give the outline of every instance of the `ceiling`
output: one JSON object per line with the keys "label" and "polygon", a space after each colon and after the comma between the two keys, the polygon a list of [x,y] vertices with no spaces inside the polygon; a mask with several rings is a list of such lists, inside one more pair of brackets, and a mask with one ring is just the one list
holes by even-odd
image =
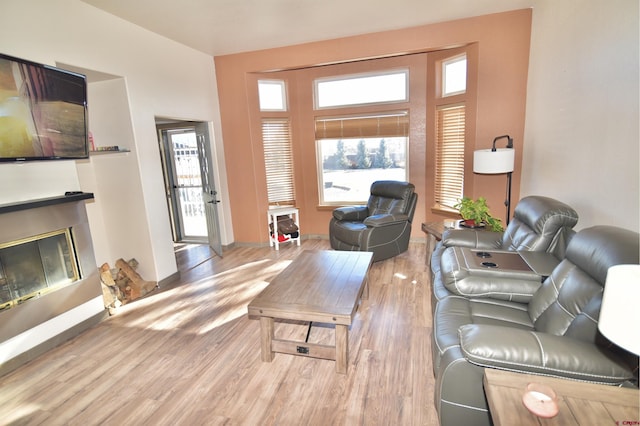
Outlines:
{"label": "ceiling", "polygon": [[168,38],[213,56],[277,47],[427,24],[487,14],[531,7],[536,0],[297,0],[87,0],[80,0],[86,3]]}

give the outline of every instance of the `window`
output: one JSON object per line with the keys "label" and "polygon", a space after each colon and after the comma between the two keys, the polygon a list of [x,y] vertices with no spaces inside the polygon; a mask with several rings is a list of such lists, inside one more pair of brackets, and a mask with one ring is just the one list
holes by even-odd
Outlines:
{"label": "window", "polygon": [[408,180],[407,153],[409,123],[407,111],[362,116],[347,116],[316,119],[315,128],[318,168],[321,172],[319,179],[320,205],[362,204],[368,200],[370,193],[370,187],[373,182],[380,179],[399,180]]}
{"label": "window", "polygon": [[267,198],[269,206],[295,206],[294,173],[291,132],[291,121],[288,112],[286,87],[285,80],[273,79],[257,79],[259,105],[261,120],[261,127],[267,191]]}
{"label": "window", "polygon": [[473,151],[476,107],[475,97],[476,93],[475,78],[468,78],[469,73],[475,74],[477,67],[477,44],[472,44],[465,47],[434,52],[428,57],[428,69],[433,71],[427,84],[431,95],[426,102],[434,104],[429,110],[428,123],[431,123],[434,161],[433,182],[433,209],[440,214],[456,212],[453,206],[463,197],[465,192],[473,189],[472,182],[465,184],[465,179],[472,172],[467,162]]}
{"label": "window", "polygon": [[340,107],[378,103],[403,102],[408,101],[408,70],[403,70],[374,74],[345,76],[319,79],[315,81],[315,109]]}
{"label": "window", "polygon": [[264,153],[268,198],[269,205],[291,206],[295,205],[294,185],[294,175],[290,123],[289,118],[264,118],[262,121],[262,129]]}
{"label": "window", "polygon": [[466,93],[467,64],[466,54],[442,62],[442,96],[449,96]]}
{"label": "window", "polygon": [[465,105],[440,107],[436,109],[436,160],[435,183],[435,202],[443,206],[452,208],[463,195],[464,183],[465,120]]}
{"label": "window", "polygon": [[259,105],[261,111],[287,111],[286,94],[285,82],[281,80],[259,80],[258,83]]}

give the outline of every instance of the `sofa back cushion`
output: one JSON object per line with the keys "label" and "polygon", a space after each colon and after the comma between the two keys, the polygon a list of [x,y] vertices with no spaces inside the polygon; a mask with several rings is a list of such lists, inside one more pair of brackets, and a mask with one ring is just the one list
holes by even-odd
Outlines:
{"label": "sofa back cushion", "polygon": [[508,250],[544,251],[553,252],[559,257],[563,257],[564,245],[573,227],[577,224],[578,214],[574,209],[564,203],[548,197],[538,196],[529,196],[521,199],[516,206],[513,217],[503,235],[502,248]]}
{"label": "sofa back cushion", "polygon": [[414,185],[408,182],[398,181],[376,181],[371,186],[371,194],[367,204],[369,216],[384,214],[388,214],[397,215],[402,214],[407,215],[409,214],[415,187]]}
{"label": "sofa back cushion", "polygon": [[608,267],[619,264],[638,264],[640,257],[640,235],[635,232],[611,226],[597,226],[582,230],[573,237],[567,248],[565,257],[534,295],[528,307],[529,314],[537,331],[566,336],[595,343],[598,339],[597,324]]}

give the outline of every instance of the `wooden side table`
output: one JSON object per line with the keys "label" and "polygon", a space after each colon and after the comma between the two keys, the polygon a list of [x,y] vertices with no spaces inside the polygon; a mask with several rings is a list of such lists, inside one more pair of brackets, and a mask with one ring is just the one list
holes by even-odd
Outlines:
{"label": "wooden side table", "polygon": [[[569,425],[640,425],[640,390],[587,383],[563,379],[517,373],[493,369],[485,369],[484,378],[485,392],[494,425],[544,425],[548,424]],[[527,410],[522,401],[522,397],[526,385],[533,382],[541,383],[551,387],[556,393],[560,412],[551,419],[539,418]]]}
{"label": "wooden side table", "polygon": [[422,223],[422,231],[427,234],[426,247],[426,265],[430,267],[431,260],[431,256],[435,248],[436,242],[442,240],[442,235],[444,231],[444,225],[443,221],[438,221],[436,222],[428,222]]}
{"label": "wooden side table", "polygon": [[[430,268],[431,256],[435,248],[436,243],[441,240],[445,228],[444,224],[445,220],[439,221],[422,223],[422,231],[427,234],[426,249],[426,264]],[[461,229],[458,220],[447,220],[447,222],[452,222],[456,225],[449,229]]]}

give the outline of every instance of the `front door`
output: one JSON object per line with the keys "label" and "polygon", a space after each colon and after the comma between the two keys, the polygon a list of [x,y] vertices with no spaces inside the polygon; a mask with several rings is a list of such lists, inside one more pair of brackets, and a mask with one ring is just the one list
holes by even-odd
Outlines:
{"label": "front door", "polygon": [[207,123],[197,123],[195,129],[200,165],[202,184],[202,198],[204,202],[205,215],[208,234],[208,241],[211,248],[218,256],[222,257],[222,248],[219,223],[218,208],[219,199],[215,185],[213,165]]}
{"label": "front door", "polygon": [[197,145],[195,127],[186,127],[174,128],[163,131],[164,149],[166,154],[165,163],[167,194],[170,199],[171,212],[175,241],[180,242],[202,242],[207,241],[207,227],[204,204],[202,197],[202,182],[200,166],[199,153]]}

